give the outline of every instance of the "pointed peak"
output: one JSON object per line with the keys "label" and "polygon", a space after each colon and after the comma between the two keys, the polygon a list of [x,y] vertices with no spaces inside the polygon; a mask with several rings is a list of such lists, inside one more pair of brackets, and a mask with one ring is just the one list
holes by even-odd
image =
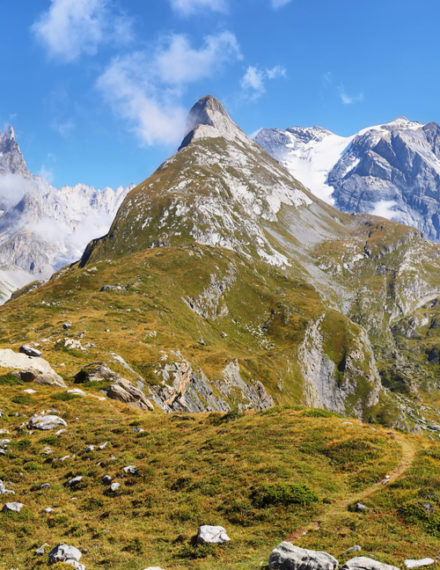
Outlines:
{"label": "pointed peak", "polygon": [[219,100],[210,95],[206,95],[197,101],[190,110],[187,118],[185,136],[179,149],[186,147],[193,141],[208,138],[222,137],[229,140],[238,139],[247,139],[245,134],[232,120]]}
{"label": "pointed peak", "polygon": [[4,140],[15,141],[15,132],[12,126],[10,124],[4,131],[0,133],[0,137]]}

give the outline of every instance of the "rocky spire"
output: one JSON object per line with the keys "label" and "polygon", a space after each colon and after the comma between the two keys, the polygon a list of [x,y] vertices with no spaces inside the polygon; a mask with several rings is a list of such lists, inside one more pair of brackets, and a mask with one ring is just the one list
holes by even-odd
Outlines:
{"label": "rocky spire", "polygon": [[15,138],[14,130],[12,126],[8,126],[3,132],[0,132],[0,174],[6,175],[7,174],[15,174],[26,177],[30,177],[31,175],[28,170],[19,146]]}
{"label": "rocky spire", "polygon": [[222,137],[231,140],[240,140],[249,144],[250,140],[245,134],[231,119],[221,103],[217,99],[210,95],[206,95],[197,101],[191,109],[188,115],[186,125],[186,133],[179,149],[186,147],[193,141],[208,138]]}

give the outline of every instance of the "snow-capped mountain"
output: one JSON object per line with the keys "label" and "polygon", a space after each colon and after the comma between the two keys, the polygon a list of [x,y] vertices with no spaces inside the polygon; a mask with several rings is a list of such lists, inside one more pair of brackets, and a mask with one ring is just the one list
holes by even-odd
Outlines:
{"label": "snow-capped mountain", "polygon": [[320,127],[298,127],[287,129],[261,129],[254,139],[319,197],[346,212],[368,212],[418,227],[429,239],[440,241],[440,127],[437,123],[421,124],[402,117],[386,124],[367,128],[350,137],[340,137]]}
{"label": "snow-capped mountain", "polygon": [[99,191],[82,183],[72,187],[68,186],[57,189],[42,177],[33,175],[29,172],[14,134],[13,128],[9,127],[0,136],[0,301],[6,300],[12,291],[32,281],[45,279],[62,266],[79,258],[90,238],[106,233],[120,204],[129,189],[121,187],[115,190],[108,188]]}

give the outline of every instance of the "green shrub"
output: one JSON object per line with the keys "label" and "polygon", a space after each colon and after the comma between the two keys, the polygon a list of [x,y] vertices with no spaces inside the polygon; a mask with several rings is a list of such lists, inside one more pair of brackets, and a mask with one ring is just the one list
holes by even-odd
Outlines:
{"label": "green shrub", "polygon": [[68,401],[76,399],[80,397],[76,394],[68,393],[70,392],[66,391],[64,392],[60,392],[55,394],[51,396],[51,399],[55,400]]}
{"label": "green shrub", "polygon": [[302,416],[307,417],[314,417],[318,418],[321,417],[325,418],[334,417],[341,417],[340,415],[327,409],[312,408],[306,410],[302,412]]}
{"label": "green shrub", "polygon": [[32,403],[33,403],[33,399],[27,394],[18,394],[12,398],[12,402],[23,405],[28,405]]}
{"label": "green shrub", "polygon": [[306,485],[302,484],[290,484],[286,484],[264,485],[254,489],[251,494],[251,501],[257,508],[262,508],[273,505],[280,506],[287,506],[292,504],[296,504],[304,506],[313,504],[319,501],[318,495]]}

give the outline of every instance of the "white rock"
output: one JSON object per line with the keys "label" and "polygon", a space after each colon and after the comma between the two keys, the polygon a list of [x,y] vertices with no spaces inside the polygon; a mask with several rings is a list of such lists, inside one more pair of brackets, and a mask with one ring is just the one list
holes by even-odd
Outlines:
{"label": "white rock", "polygon": [[272,551],[269,560],[269,568],[284,570],[333,570],[337,568],[339,562],[332,556],[325,552],[308,550],[295,546],[291,542],[284,541]]}
{"label": "white rock", "polygon": [[67,422],[58,416],[54,415],[33,415],[28,424],[28,428],[30,429],[51,430],[57,427],[62,426],[67,426]]}
{"label": "white rock", "polygon": [[130,474],[135,475],[138,473],[137,468],[135,465],[130,465],[125,467],[124,466],[123,470],[126,474]]}
{"label": "white rock", "polygon": [[41,351],[29,345],[25,344],[20,347],[19,352],[31,357],[40,357],[41,355]]}
{"label": "white rock", "polygon": [[221,544],[230,541],[225,529],[220,526],[203,525],[199,527],[197,537],[197,543],[201,544],[206,543],[210,543]]}
{"label": "white rock", "polygon": [[398,570],[398,568],[394,566],[385,564],[373,559],[366,557],[355,557],[344,564],[342,570]]}
{"label": "white rock", "polygon": [[29,394],[35,394],[36,392],[36,390],[30,389],[27,389],[23,390],[24,393]]}
{"label": "white rock", "polygon": [[65,483],[65,486],[70,487],[77,485],[83,478],[82,476],[76,476]]}
{"label": "white rock", "polygon": [[410,569],[417,568],[418,568],[431,565],[435,563],[435,560],[431,558],[425,558],[417,560],[413,559],[407,559],[404,561],[405,567]]}
{"label": "white rock", "polygon": [[120,483],[116,482],[115,482],[111,484],[110,488],[112,492],[116,492],[120,487]]}
{"label": "white rock", "polygon": [[24,506],[24,504],[17,502],[8,502],[3,506],[2,511],[5,512],[20,512],[21,510]]}
{"label": "white rock", "polygon": [[44,511],[45,513],[49,513],[53,512],[53,508],[49,507],[45,508]]}
{"label": "white rock", "polygon": [[1,479],[0,482],[0,495],[7,494],[14,494],[16,493],[12,490],[7,489],[5,485]]}

